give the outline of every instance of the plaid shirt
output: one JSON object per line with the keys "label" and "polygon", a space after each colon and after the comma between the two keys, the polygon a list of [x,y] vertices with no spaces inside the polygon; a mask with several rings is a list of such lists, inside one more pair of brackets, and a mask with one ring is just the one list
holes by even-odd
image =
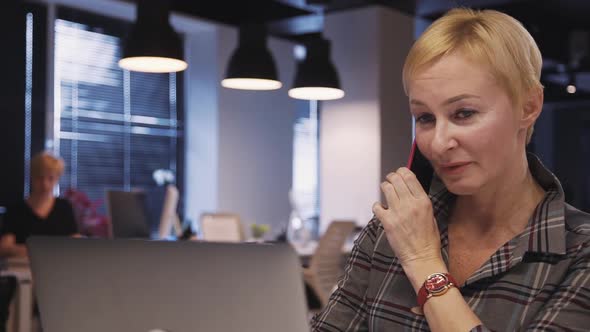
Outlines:
{"label": "plaid shirt", "polygon": [[[531,172],[540,185],[546,190],[546,194],[533,213],[526,228],[518,235],[499,248],[459,289],[464,299],[483,323],[471,331],[515,331],[519,330],[550,331],[590,331],[590,216],[565,203],[563,190],[557,178],[545,168],[535,156],[529,154],[529,165]],[[389,245],[381,224],[377,219],[372,219],[357,239],[343,276],[325,309],[312,319],[312,331],[430,331],[425,317],[414,314],[410,309],[416,305],[416,295],[402,268]],[[447,221],[450,209],[456,196],[447,191],[439,178],[434,180],[429,192],[440,231],[443,258],[448,265],[448,242]]]}

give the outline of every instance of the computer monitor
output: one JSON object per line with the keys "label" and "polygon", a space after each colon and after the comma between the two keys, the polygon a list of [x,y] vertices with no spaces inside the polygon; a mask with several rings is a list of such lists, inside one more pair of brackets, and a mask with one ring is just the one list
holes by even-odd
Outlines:
{"label": "computer monitor", "polygon": [[107,208],[110,220],[110,228],[109,232],[110,237],[119,238],[149,238],[151,233],[148,216],[146,208],[146,200],[145,193],[141,191],[124,191],[110,190],[106,192],[107,200]]}
{"label": "computer monitor", "polygon": [[179,196],[178,189],[173,185],[168,185],[151,188],[145,190],[123,191],[111,190],[107,192],[107,205],[111,222],[111,237],[118,238],[142,238],[163,239],[178,238],[182,233],[180,222],[176,211],[178,204]]}

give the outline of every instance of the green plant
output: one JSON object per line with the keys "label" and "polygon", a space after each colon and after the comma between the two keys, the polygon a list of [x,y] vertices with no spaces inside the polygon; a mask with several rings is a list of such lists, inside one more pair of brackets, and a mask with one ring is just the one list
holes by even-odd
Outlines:
{"label": "green plant", "polygon": [[265,233],[266,233],[270,230],[270,226],[267,224],[257,224],[253,223],[255,224],[251,224],[251,233],[253,238],[259,239],[263,237]]}

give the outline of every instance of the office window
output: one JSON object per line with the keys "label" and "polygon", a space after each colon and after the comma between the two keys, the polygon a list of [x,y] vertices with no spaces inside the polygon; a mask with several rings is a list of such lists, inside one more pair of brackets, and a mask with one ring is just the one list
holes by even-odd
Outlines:
{"label": "office window", "polygon": [[54,92],[55,112],[53,122],[53,150],[66,161],[66,169],[60,181],[61,190],[75,188],[86,193],[92,199],[103,199],[106,189],[117,189],[148,188],[156,185],[152,178],[153,171],[157,169],[169,169],[178,174],[179,141],[183,137],[177,102],[177,74],[152,74],[124,71],[119,68],[117,62],[121,55],[122,34],[108,32],[102,27],[73,21],[59,17],[55,22],[55,59]]}
{"label": "office window", "polygon": [[26,171],[30,168],[32,137],[32,110],[33,88],[33,22],[34,14],[31,12],[26,12],[26,33],[25,37],[26,43],[25,58],[26,56],[25,73],[25,119],[24,142],[24,163],[25,167],[24,178],[24,196],[27,197],[30,193],[30,172]]}
{"label": "office window", "polygon": [[315,101],[300,101],[297,107],[297,118],[294,127],[293,158],[293,171],[292,198],[300,215],[303,220],[307,220],[313,234],[317,235],[318,222],[320,213],[319,202],[319,108],[319,102]]}

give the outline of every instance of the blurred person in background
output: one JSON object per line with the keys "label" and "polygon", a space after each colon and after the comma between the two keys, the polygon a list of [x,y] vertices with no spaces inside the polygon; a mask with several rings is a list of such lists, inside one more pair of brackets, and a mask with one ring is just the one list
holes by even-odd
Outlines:
{"label": "blurred person in background", "polygon": [[[8,207],[0,229],[0,258],[17,257],[28,259],[25,244],[28,237],[35,235],[62,236],[74,236],[78,234],[76,222],[71,204],[66,199],[55,197],[54,190],[64,170],[64,161],[44,152],[36,155],[32,158],[30,170],[31,178],[31,192],[30,196],[18,203]],[[0,282],[0,331],[4,331],[8,314],[8,307],[16,286],[14,278],[3,277],[4,282]]]}

